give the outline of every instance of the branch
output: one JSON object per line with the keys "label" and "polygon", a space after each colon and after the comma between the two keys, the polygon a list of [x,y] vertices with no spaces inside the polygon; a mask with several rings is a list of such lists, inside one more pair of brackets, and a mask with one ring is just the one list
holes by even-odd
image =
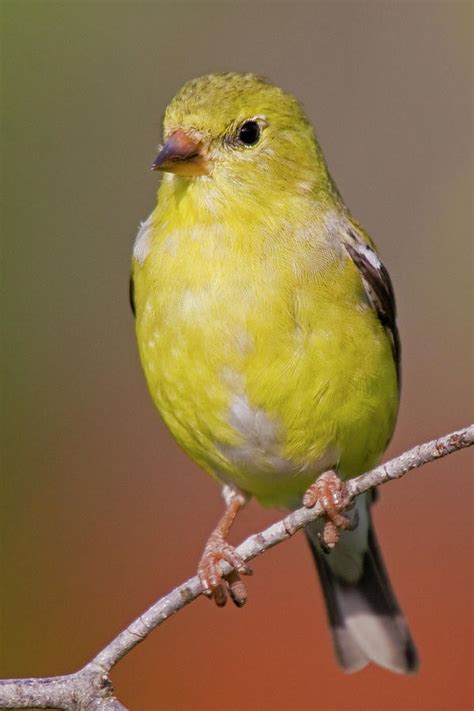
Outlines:
{"label": "branch", "polygon": [[[164,621],[197,598],[202,593],[201,580],[196,576],[191,578],[155,603],[124,630],[92,660],[78,672],[63,676],[39,678],[0,680],[0,709],[41,708],[56,708],[70,711],[128,711],[114,696],[109,674],[116,663]],[[460,430],[415,447],[396,458],[346,482],[350,499],[372,488],[401,477],[411,470],[474,444],[474,424]],[[274,546],[282,542],[311,522],[322,516],[322,510],[318,502],[313,509],[302,508],[295,511],[262,532],[249,537],[236,549],[244,561],[249,561]],[[222,562],[221,572],[226,576],[232,570],[228,563]]]}

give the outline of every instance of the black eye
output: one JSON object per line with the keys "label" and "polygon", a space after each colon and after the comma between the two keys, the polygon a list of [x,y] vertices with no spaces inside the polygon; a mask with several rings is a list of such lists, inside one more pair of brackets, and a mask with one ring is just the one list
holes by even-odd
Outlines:
{"label": "black eye", "polygon": [[243,123],[239,130],[238,134],[238,138],[240,142],[244,144],[249,146],[253,145],[257,143],[260,137],[261,130],[260,126],[256,121],[252,120],[248,120]]}

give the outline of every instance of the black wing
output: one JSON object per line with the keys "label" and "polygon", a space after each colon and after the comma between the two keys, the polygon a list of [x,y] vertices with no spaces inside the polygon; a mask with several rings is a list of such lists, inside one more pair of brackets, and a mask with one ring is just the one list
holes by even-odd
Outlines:
{"label": "black wing", "polygon": [[134,286],[133,275],[130,275],[129,286],[129,297],[131,309],[134,316],[136,315],[136,311],[134,295],[135,290]]}
{"label": "black wing", "polygon": [[390,335],[392,349],[397,371],[397,377],[400,382],[401,354],[401,348],[399,335],[396,322],[396,308],[394,292],[391,280],[387,270],[371,245],[363,240],[353,231],[349,230],[348,235],[350,240],[344,241],[344,245],[352,260],[359,270],[362,278],[367,295],[380,321]]}

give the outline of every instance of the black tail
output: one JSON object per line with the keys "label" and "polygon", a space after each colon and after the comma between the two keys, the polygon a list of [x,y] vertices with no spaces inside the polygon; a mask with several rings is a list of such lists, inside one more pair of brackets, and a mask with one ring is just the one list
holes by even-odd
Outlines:
{"label": "black tail", "polygon": [[357,671],[371,662],[398,673],[412,673],[418,669],[418,657],[409,630],[394,594],[382,559],[373,528],[368,507],[364,497],[358,497],[357,504],[360,519],[358,529],[353,532],[343,532],[340,541],[329,555],[322,552],[317,542],[317,526],[313,525],[305,529],[321,580],[337,657],[344,670],[348,672]]}

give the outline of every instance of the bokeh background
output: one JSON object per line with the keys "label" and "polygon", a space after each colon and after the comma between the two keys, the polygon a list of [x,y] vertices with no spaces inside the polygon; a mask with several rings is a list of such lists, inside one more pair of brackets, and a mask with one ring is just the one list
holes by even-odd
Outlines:
{"label": "bokeh background", "polygon": [[[468,2],[111,2],[58,2],[3,0],[3,227],[2,574],[2,676],[60,674],[78,668],[149,604],[193,573],[204,542],[222,510],[218,489],[177,448],[154,410],[141,373],[127,297],[130,250],[137,225],[153,207],[159,177],[149,171],[159,137],[160,118],[168,101],[186,79],[214,70],[252,70],[268,76],[300,97],[316,126],[332,172],[349,206],[377,241],[396,286],[403,346],[403,398],[397,431],[387,455],[467,424],[472,415],[472,133],[472,4]],[[383,488],[375,516],[387,563],[423,658],[419,675],[405,679],[371,667],[352,677],[341,674],[334,660],[312,562],[301,534],[255,562],[248,606],[240,611],[230,606],[220,612],[202,598],[164,625],[119,664],[112,677],[122,702],[139,711],[461,711],[472,708],[472,454],[463,451]],[[235,527],[234,542],[266,525],[280,514],[251,505]]]}

